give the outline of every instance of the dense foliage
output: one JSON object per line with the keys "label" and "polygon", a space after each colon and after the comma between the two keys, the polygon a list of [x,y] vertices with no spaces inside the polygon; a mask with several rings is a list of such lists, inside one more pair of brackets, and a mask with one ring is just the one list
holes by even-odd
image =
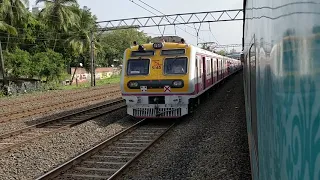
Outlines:
{"label": "dense foliage", "polygon": [[44,8],[38,13],[32,13],[27,10],[28,4],[28,0],[0,0],[0,37],[5,63],[5,72],[7,76],[14,77],[20,77],[37,78],[49,81],[57,81],[66,78],[65,74],[70,71],[70,67],[78,66],[81,62],[87,69],[91,66],[89,62],[90,56],[90,51],[91,31],[94,32],[95,51],[96,65],[101,67],[114,65],[116,66],[120,64],[125,49],[130,46],[133,41],[141,43],[147,42],[150,39],[142,32],[140,32],[136,29],[120,30],[101,33],[97,31],[96,18],[89,10],[80,8],[76,0],[37,0],[37,3],[44,3]]}

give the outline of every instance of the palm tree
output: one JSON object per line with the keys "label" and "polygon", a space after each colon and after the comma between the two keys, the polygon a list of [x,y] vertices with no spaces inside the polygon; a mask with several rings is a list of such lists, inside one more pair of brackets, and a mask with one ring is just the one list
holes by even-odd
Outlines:
{"label": "palm tree", "polygon": [[77,0],[36,0],[36,4],[43,2],[45,3],[45,7],[40,14],[43,20],[48,26],[48,27],[56,32],[56,37],[54,43],[54,48],[52,49],[55,49],[56,43],[59,33],[64,33],[68,31],[68,28],[76,24],[78,20],[78,16],[75,12],[76,8],[74,7],[78,5]]}
{"label": "palm tree", "polygon": [[1,5],[0,8],[0,14],[2,19],[10,25],[13,26],[18,22],[24,19],[25,14],[28,12],[26,7],[30,6],[28,0],[0,0]]}
{"label": "palm tree", "polygon": [[[92,16],[90,12],[86,10],[79,10],[78,14],[79,18],[79,23],[78,23],[72,27],[72,31],[70,33],[69,38],[65,41],[67,41],[76,53],[77,51],[79,55],[81,55],[85,52],[87,52],[90,46],[91,38],[91,33],[95,28],[95,20]],[[97,47],[97,43],[95,41],[95,43]]]}
{"label": "palm tree", "polygon": [[[66,39],[66,42],[70,44],[71,47],[75,53],[79,58],[81,57],[85,57],[85,53],[89,53],[89,49],[91,45],[91,36],[92,30],[93,32],[96,27],[95,26],[95,17],[93,17],[89,10],[86,10],[78,9],[77,13],[79,17],[79,23],[78,23],[74,26],[73,27],[68,39]],[[96,37],[94,41],[95,46],[95,50],[99,50],[101,46],[100,45],[96,40]],[[75,73],[77,69],[77,65],[71,80],[70,84],[72,84],[73,79]],[[97,54],[97,51],[95,51],[95,54]]]}
{"label": "palm tree", "polygon": [[5,21],[1,20],[0,21],[0,30],[8,33],[9,34],[13,35],[17,35],[17,31],[16,28],[15,28],[12,26],[6,23]]}
{"label": "palm tree", "polygon": [[29,4],[28,0],[0,0],[1,5],[0,8],[0,30],[1,30],[6,32],[8,36],[7,43],[7,49],[10,38],[10,35],[17,35],[17,31],[15,27],[15,26],[24,21],[26,16],[25,16],[28,12],[26,6],[27,8]]}

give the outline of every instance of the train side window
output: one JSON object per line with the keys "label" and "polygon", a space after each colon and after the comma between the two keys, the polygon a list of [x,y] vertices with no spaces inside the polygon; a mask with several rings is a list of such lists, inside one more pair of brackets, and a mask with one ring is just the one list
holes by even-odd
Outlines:
{"label": "train side window", "polygon": [[210,69],[211,66],[210,61],[211,60],[207,59],[206,64],[206,70],[207,76],[209,76],[211,72],[211,67]]}

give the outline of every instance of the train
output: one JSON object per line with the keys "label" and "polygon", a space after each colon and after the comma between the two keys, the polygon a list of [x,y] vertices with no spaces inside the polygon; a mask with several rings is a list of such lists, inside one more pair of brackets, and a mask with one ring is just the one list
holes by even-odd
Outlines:
{"label": "train", "polygon": [[195,108],[201,103],[199,97],[210,90],[214,86],[242,68],[240,59],[234,59],[217,54],[186,43],[182,37],[180,42],[159,41],[143,44],[135,44],[131,47],[126,49],[124,54],[120,84],[122,97],[126,101],[127,109],[127,114],[135,118],[178,118],[186,115],[192,113]]}
{"label": "train", "polygon": [[242,51],[241,60],[243,64],[243,71],[247,127],[251,166],[252,179],[257,180],[320,180],[320,174],[320,0],[307,1],[287,0],[272,1],[268,0],[243,0],[243,26]]}

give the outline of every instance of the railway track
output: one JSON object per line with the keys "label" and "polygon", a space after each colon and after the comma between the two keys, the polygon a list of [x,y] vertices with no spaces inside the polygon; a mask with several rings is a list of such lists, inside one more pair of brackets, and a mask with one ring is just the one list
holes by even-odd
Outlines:
{"label": "railway track", "polygon": [[113,179],[116,177],[129,165],[175,125],[175,122],[161,122],[161,124],[148,123],[145,118],[134,125],[126,129],[94,147],[47,173],[37,178],[37,180],[56,179]]}
{"label": "railway track", "polygon": [[[82,89],[78,89],[80,90],[75,90],[69,91],[59,90],[55,92],[51,92],[53,93],[48,95],[47,93],[39,94],[36,96],[25,97],[21,97],[17,99],[12,100],[8,102],[7,100],[3,101],[0,101],[0,107],[5,108],[10,108],[10,106],[14,106],[17,104],[26,103],[24,102],[33,101],[40,101],[47,100],[54,97],[68,96],[72,96],[72,95],[81,93],[85,90]],[[104,86],[100,86],[102,87],[95,87],[89,90],[93,91],[97,91],[107,88]],[[119,86],[117,85],[111,85],[107,87],[110,88],[114,88]]]}
{"label": "railway track", "polygon": [[0,135],[0,152],[8,151],[15,147],[19,146],[23,144],[31,141],[62,130],[75,126],[84,122],[112,112],[119,109],[126,107],[124,100],[120,99],[114,100],[105,104],[78,112],[66,115],[56,118],[43,122],[21,129],[17,130],[4,134]]}
{"label": "railway track", "polygon": [[92,101],[96,100],[103,99],[111,95],[112,96],[120,95],[120,91],[118,90],[113,90],[100,95],[93,96],[91,95],[85,96],[81,98],[73,98],[53,103],[50,103],[50,101],[43,105],[39,106],[35,106],[25,109],[19,109],[13,110],[9,112],[0,114],[0,123],[2,123],[12,121],[21,118],[29,117],[35,115],[48,112],[55,110],[69,107],[74,106],[78,104],[82,104],[89,101],[89,100]]}

